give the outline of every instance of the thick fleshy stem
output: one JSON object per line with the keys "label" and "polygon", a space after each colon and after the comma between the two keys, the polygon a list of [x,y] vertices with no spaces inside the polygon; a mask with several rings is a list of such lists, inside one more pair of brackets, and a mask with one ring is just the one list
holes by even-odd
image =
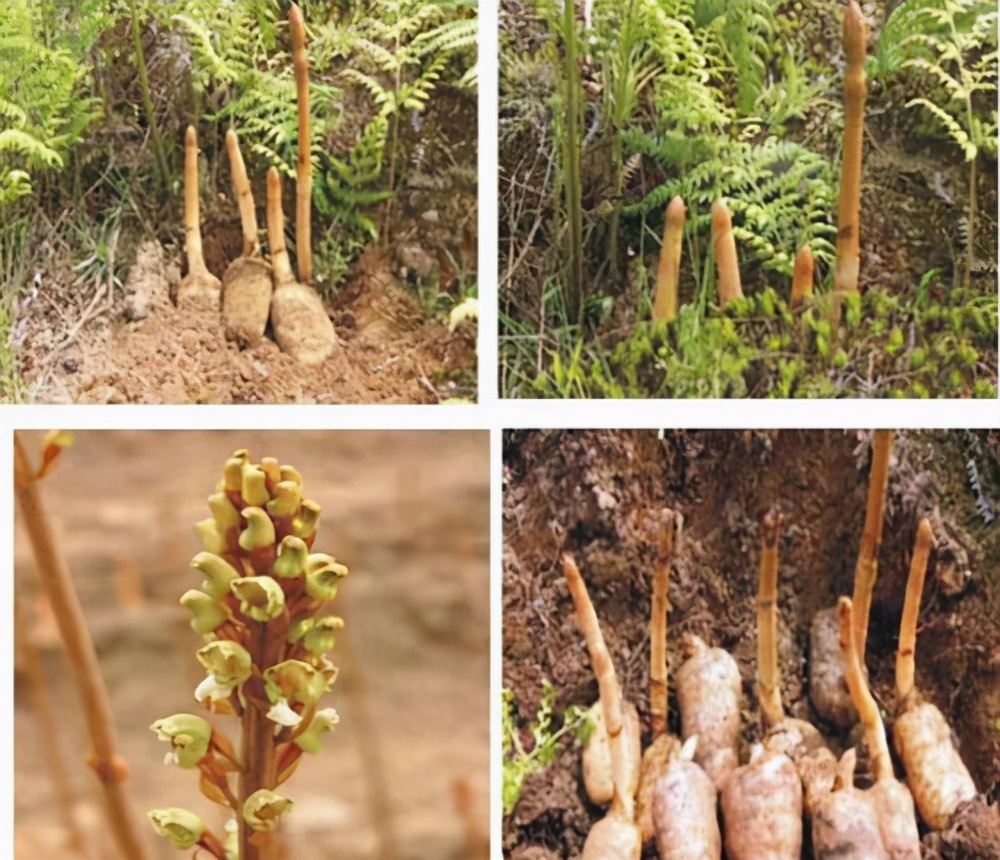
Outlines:
{"label": "thick fleshy stem", "polygon": [[922,519],[919,524],[906,589],[899,638],[899,649],[897,653],[896,670],[897,695],[899,703],[904,702],[914,688],[916,631],[922,594],[930,553],[933,546],[933,534],[930,523],[927,519]]}
{"label": "thick fleshy stem", "polygon": [[668,591],[669,578],[683,521],[682,515],[665,508],[661,514],[658,539],[659,543],[653,585],[650,628],[650,703],[651,725],[654,740],[666,731],[668,712],[667,615],[669,610]]}
{"label": "thick fleshy stem", "polygon": [[775,513],[768,511],[761,524],[761,550],[757,607],[758,635],[758,696],[766,727],[771,728],[783,719],[784,714],[780,693],[780,683],[777,648],[777,587],[779,518]]}
{"label": "thick fleshy stem", "polygon": [[117,752],[117,742],[110,702],[97,659],[95,649],[63,555],[59,550],[36,484],[32,477],[34,473],[20,434],[14,433],[14,493],[20,515],[28,533],[43,589],[53,609],[81,700],[93,747],[93,753],[88,762],[102,784],[111,833],[123,854],[131,860],[147,860],[150,856],[138,829],[136,817],[124,789],[129,767]]}
{"label": "thick fleshy stem", "polygon": [[311,203],[312,169],[310,146],[309,79],[309,64],[305,41],[305,25],[301,10],[294,2],[290,8],[289,17],[292,45],[292,55],[297,92],[298,118],[298,156],[296,172],[296,231],[298,282],[307,285],[311,282],[312,263],[311,244]]}

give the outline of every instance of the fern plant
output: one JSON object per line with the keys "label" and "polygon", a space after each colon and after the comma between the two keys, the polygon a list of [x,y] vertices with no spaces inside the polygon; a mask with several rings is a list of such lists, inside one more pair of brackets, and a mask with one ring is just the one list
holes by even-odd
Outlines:
{"label": "fern plant", "polygon": [[977,164],[980,151],[996,155],[997,139],[996,89],[997,85],[997,9],[994,3],[983,0],[906,0],[888,16],[871,67],[875,75],[885,77],[906,68],[915,70],[932,83],[930,91],[909,100],[906,105],[924,110],[948,139],[961,150],[969,167],[969,200],[967,212],[968,230],[966,280],[973,269],[977,202]]}

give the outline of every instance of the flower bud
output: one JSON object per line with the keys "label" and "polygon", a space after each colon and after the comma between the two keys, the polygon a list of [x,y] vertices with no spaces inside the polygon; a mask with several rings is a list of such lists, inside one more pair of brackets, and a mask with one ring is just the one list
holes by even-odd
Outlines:
{"label": "flower bud", "polygon": [[280,480],[283,482],[292,482],[301,488],[302,482],[301,474],[293,466],[283,465],[280,468]]}
{"label": "flower bud", "polygon": [[156,721],[150,727],[157,735],[158,739],[171,742],[171,752],[165,757],[165,763],[177,763],[181,768],[189,769],[197,767],[199,761],[207,754],[212,734],[212,726],[206,719],[190,714],[177,714]]}
{"label": "flower bud", "polygon": [[279,482],[274,485],[274,498],[266,503],[267,512],[275,517],[289,518],[294,516],[298,511],[301,500],[301,494],[299,486],[292,481]]}
{"label": "flower bud", "polygon": [[190,566],[200,571],[207,578],[201,587],[209,597],[220,598],[229,593],[229,584],[235,579],[240,577],[241,573],[225,559],[218,555],[207,551],[199,553],[192,559]]}
{"label": "flower bud", "polygon": [[269,483],[273,485],[281,481],[281,469],[279,461],[272,457],[262,458],[258,466],[265,474]]}
{"label": "flower bud", "polygon": [[298,516],[294,518],[292,525],[293,533],[304,540],[306,540],[314,535],[317,529],[321,509],[319,505],[312,500],[304,499],[301,504]]}
{"label": "flower bud", "polygon": [[338,586],[342,579],[348,575],[348,569],[344,565],[336,563],[334,557],[321,553],[308,556],[306,566],[306,592],[315,600],[324,601],[333,599],[336,595]]}
{"label": "flower bud", "polygon": [[320,736],[324,733],[331,731],[339,722],[339,716],[336,710],[332,708],[325,708],[317,711],[307,729],[300,734],[294,739],[294,743],[305,752],[311,754],[317,754],[321,748]]}
{"label": "flower bud", "polygon": [[167,839],[177,848],[181,850],[187,850],[197,845],[203,834],[205,826],[202,820],[196,815],[184,809],[176,807],[171,807],[151,810],[147,815],[158,835]]}
{"label": "flower bud", "polygon": [[220,534],[225,535],[229,530],[240,526],[240,519],[239,512],[229,499],[225,492],[215,492],[208,499],[208,505]]}
{"label": "flower bud", "polygon": [[241,494],[245,504],[253,506],[262,506],[269,500],[270,496],[266,486],[266,476],[262,470],[251,464],[245,464],[242,471]]}
{"label": "flower bud", "polygon": [[215,554],[220,554],[226,552],[227,547],[224,537],[219,531],[216,523],[213,517],[196,523],[195,527],[198,532],[203,544],[205,551]]}
{"label": "flower bud", "polygon": [[242,515],[247,521],[247,527],[240,533],[239,544],[244,550],[249,551],[275,545],[276,537],[273,523],[264,510],[259,507],[247,507],[242,510]]}
{"label": "flower bud", "polygon": [[181,605],[188,609],[192,615],[191,626],[198,634],[205,635],[213,632],[230,616],[226,607],[204,592],[192,589],[187,591],[180,599]]}
{"label": "flower bud", "polygon": [[223,486],[226,492],[237,494],[242,492],[242,475],[243,467],[249,460],[249,452],[245,449],[241,449],[233,454],[225,463],[223,471]]}
{"label": "flower bud", "polygon": [[233,580],[230,584],[230,591],[241,601],[240,612],[254,620],[264,622],[272,620],[280,616],[285,608],[284,593],[280,585],[269,576],[251,576]]}
{"label": "flower bud", "polygon": [[283,578],[297,578],[304,573],[308,555],[308,549],[305,543],[299,538],[289,535],[282,539],[278,556],[272,567],[274,575]]}
{"label": "flower bud", "polygon": [[273,830],[279,822],[281,815],[292,806],[292,801],[267,789],[259,789],[251,794],[243,804],[243,814],[245,822],[254,830],[260,832],[268,832]]}

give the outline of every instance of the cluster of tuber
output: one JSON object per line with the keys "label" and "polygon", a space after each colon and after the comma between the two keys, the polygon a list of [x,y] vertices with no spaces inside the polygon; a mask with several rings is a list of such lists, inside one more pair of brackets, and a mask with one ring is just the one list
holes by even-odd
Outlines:
{"label": "cluster of tuber", "polygon": [[207,501],[212,517],[197,524],[205,548],[190,563],[205,579],[199,588],[186,591],[179,601],[192,615],[191,626],[205,642],[195,655],[208,674],[193,695],[212,714],[238,717],[242,739],[238,749],[210,719],[194,714],[176,714],[156,721],[150,728],[171,746],[166,761],[198,772],[200,792],[226,809],[230,816],[225,835],[215,833],[197,816],[178,806],[153,810],[148,815],[156,831],[181,850],[196,847],[217,860],[261,860],[273,856],[272,837],[292,801],[276,791],[296,770],[303,753],[318,753],[321,735],[339,722],[335,709],[320,707],[320,699],[337,678],[337,668],[326,656],[343,621],[323,611],[349,571],[328,554],[312,551],[321,507],[303,495],[300,472],[269,457],[254,464],[244,449],[226,460],[222,478]]}
{"label": "cluster of tuber", "polygon": [[[593,804],[610,804],[606,817],[590,830],[582,856],[587,860],[638,859],[643,846],[654,841],[661,858],[727,858],[731,860],[799,860],[808,835],[816,859],[920,860],[919,820],[932,831],[945,830],[977,797],[975,784],[953,745],[949,728],[939,709],[922,700],[914,685],[914,649],[920,597],[934,537],[928,520],[919,523],[902,617],[897,664],[897,702],[892,737],[906,780],[898,779],[890,756],[886,729],[866,681],[864,650],[881,537],[892,442],[890,431],[875,431],[865,524],[855,574],[854,598],[844,597],[811,628],[810,696],[818,712],[835,728],[846,730],[859,723],[861,748],[869,762],[874,782],[865,788],[855,784],[858,749],[850,748],[838,759],[817,726],[786,715],[782,704],[778,654],[778,552],[780,517],[769,511],[762,520],[757,618],[759,663],[756,690],[765,734],[741,765],[742,679],[734,657],[687,632],[679,639],[684,658],[675,678],[682,737],[667,733],[667,585],[683,519],[666,509],[659,524],[659,551],[653,577],[650,635],[650,713],[652,741],[640,758],[640,724],[635,706],[625,702],[586,587],[573,558],[564,554],[563,567],[600,689],[596,725],[583,756],[584,786]],[[995,827],[1000,846],[1000,813],[987,821],[977,827]],[[969,859],[991,856],[972,852]]]}
{"label": "cluster of tuber", "polygon": [[296,238],[300,282],[295,281],[285,246],[280,180],[274,167],[267,176],[267,226],[273,269],[261,256],[253,195],[235,132],[227,132],[226,143],[243,233],[243,254],[229,265],[221,282],[208,272],[203,259],[199,220],[197,163],[198,151],[194,127],[188,127],[185,140],[185,228],[189,273],[178,287],[177,300],[180,308],[221,308],[226,336],[242,345],[254,345],[263,338],[269,319],[275,339],[283,351],[305,364],[320,364],[332,354],[337,342],[335,331],[318,294],[308,285],[311,278],[311,175],[308,56],[305,43],[305,23],[299,7],[292,3],[289,16],[299,120],[298,157],[296,172],[297,196]]}
{"label": "cluster of tuber", "polygon": [[[846,60],[844,87],[844,135],[843,160],[838,208],[837,257],[834,278],[834,292],[837,302],[843,293],[857,292],[859,276],[859,224],[863,119],[866,95],[865,66],[867,33],[865,22],[857,0],[849,0],[844,10],[843,43]],[[684,201],[678,196],[671,200],[666,209],[663,237],[657,271],[655,295],[652,316],[654,320],[674,321],[678,312],[678,289],[685,211]],[[711,207],[711,242],[714,253],[717,297],[720,308],[743,296],[736,245],[733,233],[731,212],[723,200],[716,200]],[[813,293],[814,259],[809,246],[803,245],[796,254],[789,302],[792,307],[800,305]]]}

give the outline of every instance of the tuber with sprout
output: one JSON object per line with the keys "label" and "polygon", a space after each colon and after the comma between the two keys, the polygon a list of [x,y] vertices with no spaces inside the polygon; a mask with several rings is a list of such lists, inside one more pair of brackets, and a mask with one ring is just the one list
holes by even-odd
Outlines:
{"label": "tuber with sprout", "polygon": [[669,574],[680,543],[684,516],[669,509],[663,509],[659,517],[657,538],[658,548],[653,580],[650,627],[650,677],[649,696],[652,736],[652,742],[642,756],[637,803],[637,817],[644,843],[652,839],[654,834],[652,807],[655,786],[679,751],[680,745],[678,739],[666,731],[668,711],[667,658],[667,614],[669,610],[668,593]]}
{"label": "tuber with sprout", "polygon": [[[893,438],[890,430],[875,430],[872,443],[872,459],[863,532],[856,564],[853,595],[855,636],[860,661],[864,658],[871,601],[877,574],[878,556],[882,538],[884,511]],[[841,728],[851,728],[858,720],[855,705],[846,684],[844,658],[840,640],[838,607],[819,611],[813,618],[810,630],[809,697],[821,717]]]}
{"label": "tuber with sprout", "polygon": [[929,520],[923,519],[919,524],[906,589],[900,632],[896,668],[897,698],[897,715],[893,730],[893,742],[905,769],[908,782],[921,817],[934,830],[945,830],[960,806],[974,799],[977,792],[973,781],[952,742],[950,729],[941,711],[931,703],[923,701],[914,685],[916,631],[921,596],[928,562],[933,543],[933,535]]}
{"label": "tuber with sprout", "polygon": [[309,156],[310,129],[308,87],[308,58],[305,46],[305,27],[302,14],[297,5],[292,4],[289,15],[299,117],[299,158],[297,172],[297,217],[296,232],[298,268],[301,282],[296,281],[289,262],[284,236],[284,218],[281,202],[281,184],[276,169],[270,168],[267,178],[267,223],[274,273],[274,291],[271,299],[270,314],[275,338],[282,350],[304,364],[320,364],[331,355],[337,343],[336,333],[319,296],[308,284],[311,279],[310,213],[311,163]]}
{"label": "tuber with sprout", "polygon": [[[806,813],[811,815],[817,804],[832,788],[836,773],[836,760],[817,729],[808,722],[786,716],[781,702],[777,641],[777,592],[779,515],[769,510],[761,522],[761,549],[757,606],[758,632],[758,670],[757,693],[767,734],[765,744],[768,752],[785,754],[793,763],[801,781],[803,798],[797,810],[801,816],[801,805],[804,800]],[[794,825],[788,824],[786,828],[790,834]]]}
{"label": "tuber with sprout", "polygon": [[198,151],[197,136],[194,127],[189,125],[185,132],[184,189],[185,251],[188,261],[188,273],[179,284],[177,291],[177,306],[183,309],[199,308],[217,310],[220,302],[221,281],[208,271],[203,257],[200,216],[198,170]]}
{"label": "tuber with sprout", "polygon": [[686,659],[677,671],[676,688],[684,741],[696,735],[699,739],[695,759],[707,772],[720,789],[739,762],[740,715],[742,706],[741,681],[739,669],[733,657],[721,648],[711,648],[697,635],[683,634],[680,644]]}
{"label": "tuber with sprout", "polygon": [[594,608],[576,563],[570,554],[564,553],[561,559],[564,573],[574,605],[578,623],[584,636],[598,683],[601,708],[608,737],[613,781],[613,796],[608,814],[591,828],[582,851],[582,860],[638,860],[641,852],[641,835],[635,820],[635,795],[638,784],[639,762],[639,739],[637,733],[633,741],[628,737],[621,690],[610,655],[605,644]]}
{"label": "tuber with sprout", "polygon": [[856,628],[851,598],[841,597],[838,606],[838,622],[846,667],[846,680],[863,728],[863,738],[871,759],[874,783],[870,788],[861,791],[853,786],[853,755],[843,759],[837,787],[819,806],[814,816],[812,833],[815,854],[819,858],[857,858],[861,860],[884,857],[890,860],[921,860],[914,801],[909,789],[895,778],[889,753],[885,730],[875,701],[866,685],[855,635]]}
{"label": "tuber with sprout", "polygon": [[743,297],[735,241],[733,235],[730,211],[723,201],[718,200],[712,205],[711,234],[715,258],[718,298],[720,307],[724,307],[732,300]]}
{"label": "tuber with sprout", "polygon": [[231,128],[226,134],[226,146],[231,168],[234,190],[240,214],[243,236],[243,254],[231,263],[224,274],[222,282],[222,314],[226,337],[243,345],[253,346],[262,338],[267,324],[273,287],[271,268],[261,256],[255,207],[250,184],[236,134]]}
{"label": "tuber with sprout", "polygon": [[859,224],[864,110],[867,91],[865,75],[866,42],[867,36],[865,21],[857,0],[849,0],[844,12],[843,31],[843,43],[846,62],[844,85],[844,142],[838,214],[834,284],[835,293],[840,294],[857,291],[859,276]]}
{"label": "tuber with sprout", "polygon": [[666,211],[663,238],[658,264],[653,315],[654,320],[670,321],[676,319],[678,311],[678,290],[683,231],[686,213],[684,203],[681,197],[675,196],[669,203]]}
{"label": "tuber with sprout", "polygon": [[692,761],[698,737],[691,737],[684,745],[679,754],[669,762],[664,773],[657,781],[653,790],[651,814],[654,828],[657,848],[661,860],[720,860],[722,843],[717,817],[717,791],[712,781],[702,768]]}

